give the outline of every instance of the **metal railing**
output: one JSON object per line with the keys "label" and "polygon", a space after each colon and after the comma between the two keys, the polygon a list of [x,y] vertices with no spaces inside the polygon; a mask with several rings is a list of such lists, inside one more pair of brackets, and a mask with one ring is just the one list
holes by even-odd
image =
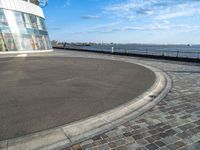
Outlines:
{"label": "metal railing", "polygon": [[143,50],[129,49],[122,49],[114,48],[108,49],[100,48],[88,47],[70,46],[65,47],[65,48],[61,46],[57,47],[55,46],[53,47],[58,48],[68,49],[77,50],[91,51],[100,52],[108,53],[119,54],[136,55],[146,56],[159,57],[167,57],[177,59],[175,58],[184,59],[193,59],[200,60],[200,51],[194,52],[185,51],[177,50],[153,50],[147,49]]}
{"label": "metal railing", "polygon": [[145,49],[147,50],[126,50],[122,51],[122,49],[120,52],[128,54],[133,54],[148,55],[155,56],[170,57],[181,58],[185,58],[200,59],[200,52],[187,52],[178,50],[176,51],[160,50],[151,50]]}

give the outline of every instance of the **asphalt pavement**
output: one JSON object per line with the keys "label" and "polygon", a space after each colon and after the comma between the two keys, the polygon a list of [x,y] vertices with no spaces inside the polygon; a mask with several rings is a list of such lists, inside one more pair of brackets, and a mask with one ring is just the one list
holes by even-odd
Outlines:
{"label": "asphalt pavement", "polygon": [[96,59],[82,58],[58,57],[24,57],[20,58],[13,57],[9,58],[0,58],[0,141],[21,136],[32,133],[56,127],[95,115],[114,108],[127,102],[133,99],[144,92],[152,86],[155,80],[155,76],[153,72],[139,65],[116,61]]}

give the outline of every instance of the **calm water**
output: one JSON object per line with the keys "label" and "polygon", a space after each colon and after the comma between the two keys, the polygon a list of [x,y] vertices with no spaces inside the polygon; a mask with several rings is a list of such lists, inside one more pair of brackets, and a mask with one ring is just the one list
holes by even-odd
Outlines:
{"label": "calm water", "polygon": [[127,53],[146,54],[157,55],[161,55],[179,57],[198,58],[200,57],[200,45],[160,45],[134,44],[114,44],[104,45],[100,44],[98,45],[86,47],[82,47],[90,50],[103,51],[112,51],[112,46],[114,49],[114,51],[118,52]]}

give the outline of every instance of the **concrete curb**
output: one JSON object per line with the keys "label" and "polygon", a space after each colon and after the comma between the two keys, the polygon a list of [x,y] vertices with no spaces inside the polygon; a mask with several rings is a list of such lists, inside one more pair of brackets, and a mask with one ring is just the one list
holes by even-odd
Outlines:
{"label": "concrete curb", "polygon": [[0,55],[6,55],[7,56],[9,54],[25,54],[38,53],[42,53],[55,51],[52,49],[49,50],[38,50],[32,51],[34,50],[28,51],[12,51],[0,52]]}
{"label": "concrete curb", "polygon": [[164,98],[171,89],[172,83],[170,79],[167,74],[158,69],[142,64],[136,62],[132,60],[123,60],[125,59],[119,61],[121,61],[130,63],[134,63],[145,67],[153,71],[156,76],[156,80],[154,84],[151,88],[141,95],[129,102],[125,104],[113,109],[89,118],[75,122],[56,128],[40,132],[25,136],[0,142],[0,149],[7,150],[20,150],[27,149],[25,150],[44,149],[59,149],[68,147],[81,142],[97,135],[103,133],[116,127],[128,121],[137,117],[153,107]]}

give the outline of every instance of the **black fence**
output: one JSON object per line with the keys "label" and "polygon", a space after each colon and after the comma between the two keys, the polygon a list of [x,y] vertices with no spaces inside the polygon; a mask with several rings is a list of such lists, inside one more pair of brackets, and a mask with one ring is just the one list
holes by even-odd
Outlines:
{"label": "black fence", "polygon": [[200,51],[198,52],[187,52],[179,50],[173,50],[175,51],[169,50],[151,50],[147,49],[143,50],[121,49],[113,48],[109,50],[108,49],[104,49],[89,47],[69,46],[71,47],[55,46],[54,47],[54,48],[71,50],[84,51],[94,52],[105,53],[123,55],[133,56],[148,57],[152,58],[165,59],[176,60],[194,62],[200,62]]}

